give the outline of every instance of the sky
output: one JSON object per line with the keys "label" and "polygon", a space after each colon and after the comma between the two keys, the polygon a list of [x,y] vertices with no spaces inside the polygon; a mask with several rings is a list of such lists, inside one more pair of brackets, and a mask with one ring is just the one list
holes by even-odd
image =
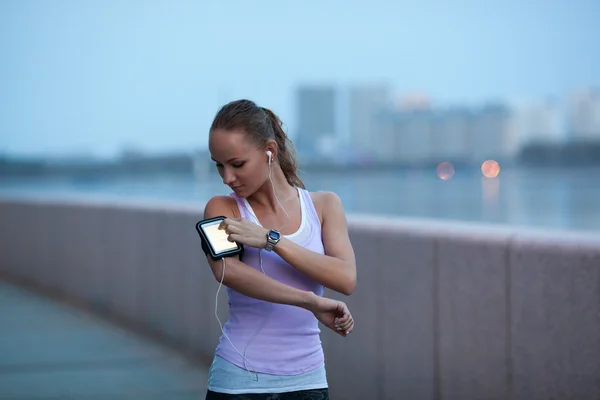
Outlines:
{"label": "sky", "polygon": [[562,98],[570,91],[591,86],[600,87],[600,0],[526,0],[457,0],[450,2],[427,0],[315,1],[292,2],[269,0],[254,1],[64,0],[5,0],[0,3],[0,155],[57,156],[80,154],[103,157],[116,155],[125,147],[154,153],[186,151],[206,147],[208,128],[219,106],[233,99],[248,98],[279,113],[294,138],[295,118],[294,88],[302,84],[336,84],[389,83],[398,95],[415,92],[428,94],[436,105],[473,104],[489,101],[525,103],[550,97]]}

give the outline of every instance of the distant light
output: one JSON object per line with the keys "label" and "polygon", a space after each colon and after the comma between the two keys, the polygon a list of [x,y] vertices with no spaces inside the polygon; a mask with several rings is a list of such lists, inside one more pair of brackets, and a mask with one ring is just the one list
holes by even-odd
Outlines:
{"label": "distant light", "polygon": [[449,180],[454,176],[455,172],[453,165],[449,162],[441,162],[437,167],[437,174],[440,179],[445,180]]}
{"label": "distant light", "polygon": [[485,177],[490,178],[495,178],[499,175],[500,169],[499,163],[493,160],[487,160],[482,164],[481,169],[482,172]]}

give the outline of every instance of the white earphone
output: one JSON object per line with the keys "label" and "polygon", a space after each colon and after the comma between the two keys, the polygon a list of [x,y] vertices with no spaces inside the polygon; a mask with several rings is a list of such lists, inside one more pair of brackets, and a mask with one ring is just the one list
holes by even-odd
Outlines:
{"label": "white earphone", "polygon": [[290,218],[289,215],[286,210],[281,203],[277,195],[275,188],[275,186],[272,179],[272,169],[271,171],[272,155],[273,153],[269,150],[267,150],[266,153],[268,157],[269,173],[269,180],[270,180],[273,191],[274,196],[279,205],[286,215],[287,217],[287,223],[283,226],[276,230],[280,231],[290,222]]}
{"label": "white earphone", "polygon": [[[246,345],[246,346],[242,354],[233,344],[228,336],[223,330],[223,326],[219,318],[217,309],[218,305],[218,295],[224,279],[226,266],[225,263],[225,257],[222,260],[222,276],[215,298],[215,316],[219,324],[222,333],[227,339],[231,345],[242,358],[244,362],[244,367],[248,372],[252,380],[258,381],[258,375],[254,369],[246,356],[248,348],[253,341],[268,321],[272,310],[272,304],[269,302],[269,311],[264,321]],[[271,165],[273,153],[268,149],[266,153],[268,157],[269,173],[269,180],[270,180],[275,198],[287,217],[288,222],[285,224],[289,223],[290,219],[289,215],[279,200],[275,190],[275,187],[271,175]],[[258,253],[259,259],[259,266],[263,274],[267,275],[262,264],[262,255],[261,253],[262,249],[259,249]],[[284,226],[278,229],[280,232]],[[251,375],[253,371],[255,375]]]}

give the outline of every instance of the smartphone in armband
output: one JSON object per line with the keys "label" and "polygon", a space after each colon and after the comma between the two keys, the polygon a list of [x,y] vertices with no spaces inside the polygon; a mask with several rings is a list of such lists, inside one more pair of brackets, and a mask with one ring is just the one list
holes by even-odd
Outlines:
{"label": "smartphone in armband", "polygon": [[235,242],[230,242],[228,239],[228,235],[225,230],[220,230],[219,226],[226,217],[221,216],[211,218],[202,220],[196,223],[196,229],[201,238],[203,251],[214,260],[218,260],[227,257],[239,255],[241,261],[244,249],[242,244]]}

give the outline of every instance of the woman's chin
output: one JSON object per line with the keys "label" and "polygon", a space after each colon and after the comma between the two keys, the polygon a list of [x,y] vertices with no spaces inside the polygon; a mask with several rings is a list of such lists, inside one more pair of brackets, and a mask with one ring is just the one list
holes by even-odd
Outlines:
{"label": "woman's chin", "polygon": [[240,186],[241,187],[231,188],[235,194],[239,197],[245,197],[245,193],[244,188]]}

